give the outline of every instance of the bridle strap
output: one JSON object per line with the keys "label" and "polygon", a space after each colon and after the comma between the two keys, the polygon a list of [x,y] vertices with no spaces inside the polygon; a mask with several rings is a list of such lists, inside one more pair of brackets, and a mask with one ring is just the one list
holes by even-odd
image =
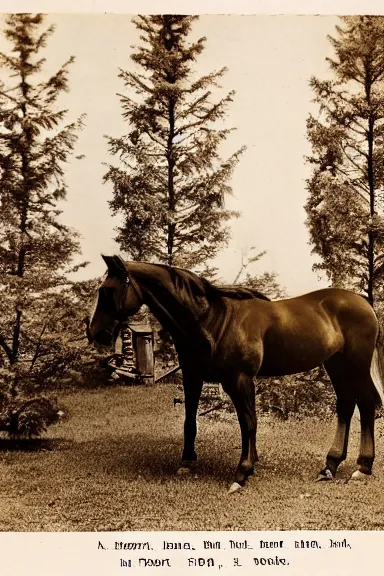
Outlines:
{"label": "bridle strap", "polygon": [[127,292],[129,284],[131,284],[142,303],[144,303],[143,293],[142,292],[141,288],[137,282],[133,277],[134,276],[127,276],[126,283],[126,292]]}
{"label": "bridle strap", "polygon": [[[125,284],[125,289],[123,299],[123,306],[126,302],[128,291],[129,286],[131,285],[135,292],[138,297],[143,304],[143,298],[142,291],[136,280],[129,276],[126,277]],[[126,322],[128,318],[128,315],[125,310],[122,306],[117,312],[116,318],[119,323]]]}

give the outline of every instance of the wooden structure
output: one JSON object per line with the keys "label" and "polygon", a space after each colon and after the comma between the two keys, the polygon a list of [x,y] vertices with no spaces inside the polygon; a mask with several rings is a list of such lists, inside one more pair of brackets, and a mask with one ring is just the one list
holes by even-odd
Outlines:
{"label": "wooden structure", "polygon": [[[200,401],[202,405],[211,405],[211,403],[220,403],[220,405],[226,400],[226,396],[220,384],[218,383],[213,383],[205,382],[203,386],[202,392],[200,397]],[[184,397],[183,386],[179,385],[177,388],[177,395],[174,399],[174,407],[177,404],[184,404]],[[210,412],[211,408],[207,411]],[[174,368],[173,371],[177,371]]]}
{"label": "wooden structure", "polygon": [[154,337],[152,328],[150,326],[141,324],[132,324],[127,328],[131,330],[132,336],[132,343],[136,358],[136,368],[141,378],[148,384],[154,384]]}
{"label": "wooden structure", "polygon": [[115,352],[113,364],[116,366],[115,371],[117,375],[126,379],[133,383],[139,382],[147,384],[153,384],[155,372],[154,369],[154,337],[152,328],[144,324],[132,324],[123,326],[115,342]]}

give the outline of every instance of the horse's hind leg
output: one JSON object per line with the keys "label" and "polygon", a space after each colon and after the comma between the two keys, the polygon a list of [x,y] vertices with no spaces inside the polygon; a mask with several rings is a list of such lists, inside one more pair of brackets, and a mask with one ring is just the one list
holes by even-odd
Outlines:
{"label": "horse's hind leg", "polygon": [[326,464],[319,474],[318,480],[323,480],[333,479],[340,464],[346,458],[348,445],[349,433],[351,420],[356,404],[355,388],[352,380],[347,373],[345,360],[342,355],[335,355],[327,361],[324,365],[333,385],[337,399],[336,407],[337,417],[337,427],[333,443],[326,457]]}
{"label": "horse's hind leg", "polygon": [[375,412],[377,400],[376,391],[370,375],[359,381],[360,385],[357,398],[357,404],[360,412],[361,438],[359,456],[357,461],[358,469],[352,474],[352,479],[363,479],[371,475],[375,454],[374,428],[375,422]]}
{"label": "horse's hind leg", "polygon": [[253,473],[254,469],[254,465],[257,460],[256,441],[256,435],[257,423],[255,407],[255,388],[253,378],[241,372],[233,383],[223,383],[224,390],[228,393],[235,407],[240,425],[242,442],[241,457],[235,475],[235,481],[230,491],[234,491],[245,484],[247,477]]}

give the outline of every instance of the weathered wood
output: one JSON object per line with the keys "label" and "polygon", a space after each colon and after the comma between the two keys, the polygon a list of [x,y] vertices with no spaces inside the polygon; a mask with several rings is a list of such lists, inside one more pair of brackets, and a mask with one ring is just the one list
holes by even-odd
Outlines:
{"label": "weathered wood", "polygon": [[153,343],[153,339],[152,335],[141,335],[136,337],[136,362],[138,371],[141,377],[154,377],[154,366]]}
{"label": "weathered wood", "polygon": [[223,402],[220,403],[204,411],[199,413],[199,416],[203,416],[216,410],[223,408],[224,404]]}
{"label": "weathered wood", "polygon": [[134,380],[136,379],[138,375],[129,371],[128,369],[124,369],[123,367],[119,367],[115,369],[115,373],[119,375],[123,376],[126,378],[128,378],[133,381]]}
{"label": "weathered wood", "polygon": [[116,367],[115,373],[132,381],[137,381],[149,384],[154,384],[154,357],[153,350],[154,340],[152,328],[150,326],[142,324],[130,324],[122,327],[115,344],[115,356],[122,358],[122,365]]}
{"label": "weathered wood", "polygon": [[177,372],[180,368],[180,367],[178,364],[177,366],[170,369],[166,371],[157,377],[155,379],[155,383],[159,382],[161,380],[166,377],[171,375]]}

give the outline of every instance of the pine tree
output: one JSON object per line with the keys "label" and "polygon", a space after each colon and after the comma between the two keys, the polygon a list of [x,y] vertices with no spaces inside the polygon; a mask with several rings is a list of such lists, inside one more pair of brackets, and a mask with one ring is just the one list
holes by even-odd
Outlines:
{"label": "pine tree", "polygon": [[251,273],[249,269],[253,264],[258,262],[262,257],[266,255],[266,251],[255,254],[255,247],[252,246],[249,250],[243,251],[242,250],[240,267],[232,284],[237,284],[255,289],[269,297],[270,299],[277,300],[287,297],[286,290],[279,284],[277,274],[274,272],[264,272],[261,274],[257,274]]}
{"label": "pine tree", "polygon": [[205,37],[195,42],[187,42],[195,16],[138,16],[133,22],[141,32],[142,45],[130,56],[140,71],[120,71],[120,76],[130,93],[121,97],[123,117],[129,124],[127,135],[108,139],[111,154],[119,157],[120,167],[109,165],[104,181],[112,183],[114,197],[110,203],[113,213],[122,215],[123,219],[116,239],[124,251],[137,260],[153,260],[171,265],[198,267],[214,257],[228,239],[228,230],[224,223],[236,214],[224,208],[224,197],[232,191],[228,181],[244,149],[237,150],[228,160],[221,161],[219,147],[233,130],[223,127],[224,118],[234,95],[233,91],[214,103],[211,88],[218,88],[218,81],[227,72],[225,68],[197,79],[193,73],[193,65],[204,48]]}
{"label": "pine tree", "polygon": [[326,272],[333,285],[353,288],[364,292],[372,305],[383,289],[384,256],[383,251],[384,232],[382,194],[384,183],[384,18],[377,16],[349,16],[341,18],[342,24],[336,28],[338,36],[329,38],[335,53],[334,59],[327,59],[334,79],[327,80],[311,79],[311,86],[320,109],[319,117],[310,116],[307,123],[308,138],[312,146],[313,155],[308,159],[313,166],[312,176],[308,181],[309,198],[306,207],[308,217],[307,221],[314,253],[321,257],[321,263],[316,264],[314,268]]}
{"label": "pine tree", "polygon": [[10,54],[0,53],[0,64],[4,81],[0,86],[0,350],[0,368],[6,390],[12,397],[26,390],[24,386],[32,388],[39,376],[47,377],[47,370],[58,369],[55,360],[60,348],[60,328],[73,321],[73,312],[68,315],[68,306],[73,308],[74,294],[65,274],[71,269],[73,258],[81,252],[77,233],[61,223],[58,201],[65,198],[64,166],[76,143],[78,130],[82,127],[83,117],[70,124],[65,123],[66,110],[58,107],[58,98],[63,91],[68,91],[68,69],[74,58],[70,58],[54,75],[44,79],[44,67],[46,60],[39,55],[54,30],[53,26],[44,29],[45,16],[41,14],[13,14],[6,17],[4,34],[11,44]]}

